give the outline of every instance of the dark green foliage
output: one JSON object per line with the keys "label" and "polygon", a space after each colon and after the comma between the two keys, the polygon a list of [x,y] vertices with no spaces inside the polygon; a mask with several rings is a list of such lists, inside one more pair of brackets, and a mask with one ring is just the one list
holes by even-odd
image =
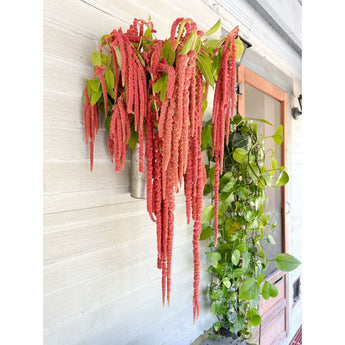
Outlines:
{"label": "dark green foliage", "polygon": [[[253,120],[272,125],[266,121],[258,119],[244,119],[238,115],[231,121],[229,142],[224,151],[224,172],[220,178],[219,195],[219,234],[218,243],[215,248],[213,240],[209,245],[210,249],[206,254],[207,258],[210,263],[208,271],[212,273],[212,278],[209,290],[209,296],[211,303],[211,311],[218,318],[213,327],[215,332],[211,339],[217,339],[221,328],[227,329],[245,339],[249,339],[252,335],[252,326],[260,326],[261,318],[258,307],[261,294],[266,299],[277,296],[278,292],[275,286],[267,282],[263,283],[268,262],[274,259],[278,268],[287,271],[295,268],[301,263],[289,254],[279,254],[276,259],[272,258],[266,258],[259,242],[263,240],[275,245],[272,235],[264,236],[264,229],[269,227],[271,231],[275,228],[275,224],[270,224],[268,215],[266,215],[264,206],[267,199],[265,189],[269,186],[278,187],[288,183],[288,176],[283,167],[278,168],[272,151],[269,156],[264,147],[265,139],[272,140],[277,144],[282,144],[282,127],[278,127],[276,133],[269,139],[259,135],[257,131],[257,125]],[[212,124],[207,122],[202,132],[202,148],[206,151],[210,162],[206,166],[208,181],[204,189],[204,195],[213,195],[214,177],[214,168],[212,171],[212,161],[211,142]],[[213,221],[214,217],[214,205],[208,205],[203,212],[203,230],[199,240],[203,240],[214,237]],[[274,178],[274,172],[281,170],[278,178]]]}

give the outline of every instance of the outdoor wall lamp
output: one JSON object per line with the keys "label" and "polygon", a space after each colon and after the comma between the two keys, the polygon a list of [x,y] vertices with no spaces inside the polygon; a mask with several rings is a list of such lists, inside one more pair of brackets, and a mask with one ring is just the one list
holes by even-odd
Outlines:
{"label": "outdoor wall lamp", "polygon": [[[234,38],[240,38],[243,44],[243,51],[241,55],[237,60],[236,63],[236,67],[240,66],[242,62],[243,58],[245,54],[246,49],[252,47],[252,44],[241,36],[239,35]],[[223,38],[230,32],[223,28],[222,27],[222,31],[221,38]]]}
{"label": "outdoor wall lamp", "polygon": [[[242,37],[241,36],[237,36],[236,38],[240,38],[243,44],[243,51],[241,55],[237,60],[236,63],[236,67],[239,67],[241,64],[247,48],[249,48],[253,45],[251,43]],[[237,81],[236,86],[236,92],[238,95],[242,95],[243,93],[243,87],[242,83],[238,83]]]}
{"label": "outdoor wall lamp", "polygon": [[251,47],[252,45],[251,43],[242,37],[241,36],[238,36],[235,38],[239,37],[243,44],[243,50],[242,54],[236,62],[236,65],[237,67],[241,65],[243,58],[245,54],[246,49]]}
{"label": "outdoor wall lamp", "polygon": [[300,111],[298,107],[293,107],[292,110],[292,115],[294,119],[297,119],[297,117],[302,115],[302,95],[301,93],[298,97],[299,104],[300,108]]}

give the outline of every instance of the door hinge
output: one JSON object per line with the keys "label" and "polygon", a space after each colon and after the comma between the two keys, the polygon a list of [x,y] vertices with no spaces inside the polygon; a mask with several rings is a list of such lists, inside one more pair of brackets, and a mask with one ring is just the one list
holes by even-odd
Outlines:
{"label": "door hinge", "polygon": [[242,95],[243,93],[243,84],[241,83],[237,83],[236,92],[238,95]]}

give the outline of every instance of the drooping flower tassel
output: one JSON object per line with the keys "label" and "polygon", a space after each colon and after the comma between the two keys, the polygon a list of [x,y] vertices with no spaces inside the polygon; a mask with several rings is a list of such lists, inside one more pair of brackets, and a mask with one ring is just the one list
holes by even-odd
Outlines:
{"label": "drooping flower tassel", "polygon": [[90,171],[94,170],[93,169],[93,163],[94,147],[95,135],[98,131],[99,125],[99,117],[98,108],[96,104],[92,106],[86,84],[84,91],[84,97],[85,101],[83,113],[83,119],[85,131],[85,136],[86,144],[89,144],[90,166]]}

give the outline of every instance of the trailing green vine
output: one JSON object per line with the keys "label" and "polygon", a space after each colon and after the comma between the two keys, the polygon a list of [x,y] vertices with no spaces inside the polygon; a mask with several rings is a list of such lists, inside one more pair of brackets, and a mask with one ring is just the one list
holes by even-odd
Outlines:
{"label": "trailing green vine", "polygon": [[[267,258],[260,243],[265,240],[274,246],[275,242],[271,233],[277,225],[270,222],[270,216],[265,213],[265,205],[267,198],[265,191],[267,187],[280,187],[287,183],[289,178],[283,166],[277,167],[277,161],[274,157],[274,150],[265,151],[265,141],[273,139],[276,145],[280,145],[283,141],[282,126],[278,127],[273,136],[265,137],[258,134],[257,125],[253,120],[260,121],[270,125],[269,121],[257,119],[245,119],[237,114],[231,122],[229,144],[225,145],[223,166],[224,171],[219,180],[218,239],[215,247],[214,210],[213,203],[203,209],[202,218],[202,231],[199,240],[205,240],[211,238],[206,256],[210,264],[208,270],[211,274],[211,282],[209,290],[209,296],[211,303],[211,311],[218,318],[213,327],[213,333],[209,335],[210,339],[214,340],[220,337],[220,330],[224,328],[246,339],[251,339],[253,332],[252,327],[260,325],[261,317],[258,307],[261,295],[264,299],[275,298],[278,294],[278,290],[274,285],[264,280],[266,271],[269,261],[274,261],[277,268],[283,271],[290,271],[299,266],[300,262],[290,254],[282,253],[275,258]],[[209,163],[206,167],[208,181],[204,189],[204,195],[214,197],[214,170],[212,150],[212,124],[209,120],[203,128],[201,141],[202,149],[206,151]]]}

